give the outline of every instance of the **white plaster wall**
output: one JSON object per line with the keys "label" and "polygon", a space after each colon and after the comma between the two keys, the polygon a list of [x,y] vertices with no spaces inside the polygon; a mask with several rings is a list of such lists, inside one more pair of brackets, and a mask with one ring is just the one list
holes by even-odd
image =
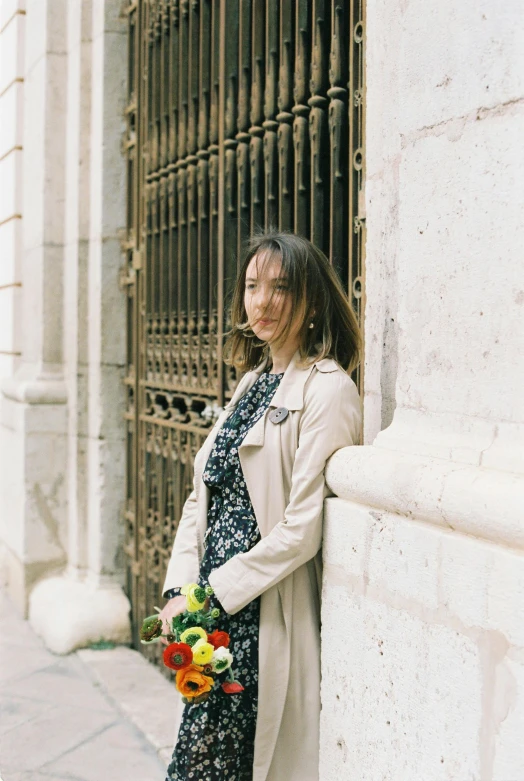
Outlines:
{"label": "white plaster wall", "polygon": [[506,781],[523,777],[524,761],[521,739],[524,711],[524,560],[523,553],[462,535],[333,498],[327,502],[327,530],[324,542],[325,569],[323,633],[324,637],[323,664],[321,757],[322,779],[333,778],[399,781],[447,781],[455,779]]}
{"label": "white plaster wall", "polygon": [[0,7],[1,52],[0,157],[1,196],[0,201],[0,337],[15,345],[19,327],[19,359],[3,380],[0,407],[0,540],[4,548],[9,590],[23,612],[29,599],[32,624],[44,635],[62,610],[61,630],[45,638],[60,654],[99,636],[100,604],[107,605],[107,636],[125,640],[129,633],[128,602],[118,585],[123,575],[121,507],[124,495],[124,392],[122,382],[125,358],[125,297],[119,288],[122,234],[126,217],[125,161],[121,151],[127,79],[127,18],[120,0],[5,0]]}
{"label": "white plaster wall", "polygon": [[524,11],[517,0],[498,6],[482,1],[386,4],[383,0],[367,0],[366,356],[364,413],[366,446],[339,451],[327,467],[327,481],[338,497],[327,501],[324,554],[321,755],[321,781],[337,778],[372,781],[514,781],[524,777],[524,750],[521,739],[524,722],[524,398],[524,299],[522,251],[524,244]]}
{"label": "white plaster wall", "polygon": [[[25,38],[25,0],[0,0],[0,381],[13,375],[19,363],[21,348],[21,328],[19,315],[21,310],[22,214],[23,117],[23,93]],[[21,499],[14,490],[16,485],[15,472],[22,466],[22,454],[14,439],[14,422],[3,406],[3,399],[0,393],[0,583],[6,579],[6,545],[10,544],[20,549],[21,543],[6,511],[6,506],[16,506],[20,509]]]}
{"label": "white plaster wall", "polygon": [[[442,427],[442,414],[494,419],[522,424],[522,402],[517,389],[524,376],[524,339],[519,324],[524,293],[514,270],[521,261],[524,195],[520,182],[524,154],[517,140],[522,132],[524,77],[522,11],[516,1],[496,10],[489,2],[460,4],[430,2],[422,9],[413,2],[394,6],[372,0],[367,6],[367,223],[366,400],[367,404],[366,443],[370,443],[387,421],[392,397],[399,408],[429,410],[436,418],[425,426]],[[400,369],[399,383],[392,389],[398,365]],[[443,424],[456,430],[456,419]]]}
{"label": "white plaster wall", "polygon": [[90,191],[90,223],[88,273],[88,374],[87,391],[89,396],[87,454],[89,475],[87,552],[91,577],[103,582],[123,579],[122,544],[123,540],[122,505],[124,494],[125,457],[123,408],[126,320],[125,297],[118,283],[122,263],[121,244],[126,218],[126,170],[120,142],[125,128],[124,118],[127,78],[127,17],[122,15],[122,7],[118,0],[93,0],[92,45],[92,106],[90,146],[91,164]]}
{"label": "white plaster wall", "polygon": [[[126,186],[125,161],[121,151],[127,83],[127,20],[120,0],[90,0],[81,4],[67,1],[66,49],[67,53],[66,152],[64,254],[64,377],[67,390],[67,497],[67,568],[57,576],[44,579],[30,592],[29,621],[55,653],[65,653],[102,637],[122,643],[129,639],[129,603],[119,585],[123,579],[123,540],[122,505],[124,497],[124,398],[123,377],[125,358],[125,297],[119,286],[122,235],[125,227]],[[50,621],[57,614],[61,620]]]}

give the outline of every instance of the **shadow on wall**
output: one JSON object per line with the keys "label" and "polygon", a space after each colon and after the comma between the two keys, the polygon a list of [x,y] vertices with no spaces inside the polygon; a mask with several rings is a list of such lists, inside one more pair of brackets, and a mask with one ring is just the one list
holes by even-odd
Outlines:
{"label": "shadow on wall", "polygon": [[394,317],[392,317],[390,312],[386,311],[386,316],[384,322],[382,343],[383,345],[383,357],[381,365],[380,385],[381,391],[381,430],[383,430],[391,424],[396,405],[396,383],[398,364],[398,327]]}

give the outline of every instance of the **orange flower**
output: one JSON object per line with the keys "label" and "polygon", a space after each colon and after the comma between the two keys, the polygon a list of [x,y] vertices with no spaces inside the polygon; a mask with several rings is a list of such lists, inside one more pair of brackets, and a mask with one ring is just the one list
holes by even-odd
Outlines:
{"label": "orange flower", "polygon": [[198,665],[192,664],[176,673],[176,687],[183,697],[190,699],[195,698],[210,691],[214,682],[213,678],[202,673],[203,668]]}

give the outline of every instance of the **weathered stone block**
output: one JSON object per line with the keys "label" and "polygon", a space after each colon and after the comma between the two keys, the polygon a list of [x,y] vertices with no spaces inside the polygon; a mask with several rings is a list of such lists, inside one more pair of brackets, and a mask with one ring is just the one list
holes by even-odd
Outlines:
{"label": "weathered stone block", "polygon": [[101,640],[128,643],[130,638],[129,609],[129,601],[119,587],[109,585],[98,588],[87,583],[79,583],[67,578],[54,577],[43,581],[33,589],[30,599],[29,619],[34,629],[43,639],[47,647],[55,653],[63,654]]}
{"label": "weathered stone block", "polygon": [[0,289],[0,352],[8,352],[14,350],[14,299],[15,289],[11,287]]}
{"label": "weathered stone block", "polygon": [[15,15],[1,33],[0,54],[0,94],[6,91],[9,86],[14,84],[17,79],[23,78],[24,74],[24,48],[25,26],[25,19],[23,15]]}
{"label": "weathered stone block", "polygon": [[21,263],[22,225],[21,220],[14,219],[0,226],[0,286],[7,285],[21,281],[20,267]]}
{"label": "weathered stone block", "polygon": [[471,639],[445,626],[429,623],[405,610],[395,609],[377,599],[351,593],[350,589],[335,586],[324,593],[323,612],[322,694],[320,778],[325,781],[337,778],[372,781],[448,781],[452,778],[479,778],[478,736],[481,723],[481,663],[478,650]]}
{"label": "weathered stone block", "polygon": [[[0,355],[0,381],[4,378],[11,377],[14,371],[15,365],[15,361],[14,356],[6,355]],[[0,538],[1,540],[1,533]]]}
{"label": "weathered stone block", "polygon": [[21,147],[23,143],[22,124],[23,92],[23,84],[16,82],[0,97],[0,114],[2,118],[2,122],[0,122],[0,158],[16,147]]}
{"label": "weathered stone block", "polygon": [[524,769],[524,760],[522,746],[522,726],[524,722],[524,664],[521,656],[515,653],[514,658],[508,657],[501,663],[496,671],[494,691],[493,695],[497,712],[497,724],[498,730],[493,742],[489,744],[486,760],[487,770],[491,770],[496,781],[521,777]]}
{"label": "weathered stone block", "polygon": [[125,34],[127,31],[127,18],[123,12],[123,8],[119,0],[93,0],[93,36],[97,37],[101,36],[105,33],[116,33]]}
{"label": "weathered stone block", "polygon": [[488,620],[490,628],[499,631],[504,634],[510,644],[524,650],[524,558],[521,551],[514,551],[502,549],[494,558],[492,567],[490,569],[487,587],[487,602]]}
{"label": "weathered stone block", "polygon": [[[367,561],[369,553],[370,525],[369,509],[358,504],[342,500],[336,497],[331,497],[325,503],[323,549],[324,563],[339,570],[349,577],[361,578],[367,567]],[[348,524],[348,517],[352,519]]]}
{"label": "weathered stone block", "polygon": [[18,150],[13,150],[5,157],[0,162],[0,221],[3,222],[14,218],[22,213],[21,185],[22,181],[22,152]]}
{"label": "weathered stone block", "polygon": [[441,536],[440,545],[440,563],[439,594],[442,605],[451,614],[456,617],[467,627],[489,628],[487,588],[494,557],[494,547],[480,540],[453,533],[448,533]]}
{"label": "weathered stone block", "polygon": [[66,50],[67,10],[67,0],[26,0],[27,5],[26,52],[26,70],[29,71],[47,53],[64,54]]}
{"label": "weathered stone block", "polygon": [[92,42],[92,57],[93,83],[103,84],[103,89],[93,94],[92,112],[91,159],[92,170],[91,191],[92,237],[97,240],[118,237],[118,232],[125,226],[125,191],[126,173],[125,162],[121,152],[121,140],[125,127],[124,116],[127,70],[127,40],[125,36],[107,33]]}
{"label": "weathered stone block", "polygon": [[95,576],[114,575],[121,577],[123,568],[122,547],[124,530],[121,519],[125,470],[125,450],[121,441],[116,440],[89,438],[87,444],[87,455],[89,467],[88,506],[89,535],[88,540],[88,554],[90,569]]}
{"label": "weathered stone block", "polygon": [[17,11],[21,11],[25,10],[26,4],[26,0],[3,0],[0,4],[0,28],[5,27],[8,22],[10,22]]}
{"label": "weathered stone block", "polygon": [[399,79],[402,98],[398,118],[400,132],[404,134],[440,123],[453,117],[462,117],[483,107],[492,107],[520,99],[524,93],[524,29],[522,23],[522,9],[519,3],[510,2],[495,6],[489,0],[455,3],[450,0],[430,0],[424,4],[423,14],[416,3],[405,3],[400,10],[400,34]]}
{"label": "weathered stone block", "polygon": [[[524,133],[524,107],[518,103],[477,121],[442,130],[437,136],[431,131],[404,150],[400,175],[400,252],[406,260],[399,268],[399,283],[403,290],[398,316],[401,333],[397,387],[397,404],[407,407],[445,413],[452,409],[456,416],[475,416],[489,420],[523,422],[524,400],[517,377],[524,377],[524,352],[521,348],[522,290],[518,249],[524,242],[523,201],[521,175],[524,165],[524,151],[519,140]],[[430,282],[433,293],[428,299],[420,294]],[[486,297],[484,283],[489,277],[491,294]]]}

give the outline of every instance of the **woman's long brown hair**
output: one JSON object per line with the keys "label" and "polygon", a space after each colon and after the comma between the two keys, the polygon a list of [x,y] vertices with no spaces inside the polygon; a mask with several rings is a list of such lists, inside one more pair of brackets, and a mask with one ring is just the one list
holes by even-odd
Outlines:
{"label": "woman's long brown hair", "polygon": [[[243,261],[233,294],[231,309],[231,327],[225,343],[225,361],[242,372],[254,369],[269,352],[267,343],[259,341],[248,324],[244,300],[247,268],[254,256],[264,264],[275,258],[282,262],[281,276],[286,278],[287,288],[292,296],[294,317],[302,316],[300,334],[300,360],[304,367],[324,357],[331,357],[341,365],[346,372],[351,372],[359,363],[361,340],[357,319],[336,272],[320,249],[304,238],[293,233],[272,231],[252,236],[248,243]],[[284,343],[291,329],[293,320],[285,324],[277,339],[280,344]]]}

